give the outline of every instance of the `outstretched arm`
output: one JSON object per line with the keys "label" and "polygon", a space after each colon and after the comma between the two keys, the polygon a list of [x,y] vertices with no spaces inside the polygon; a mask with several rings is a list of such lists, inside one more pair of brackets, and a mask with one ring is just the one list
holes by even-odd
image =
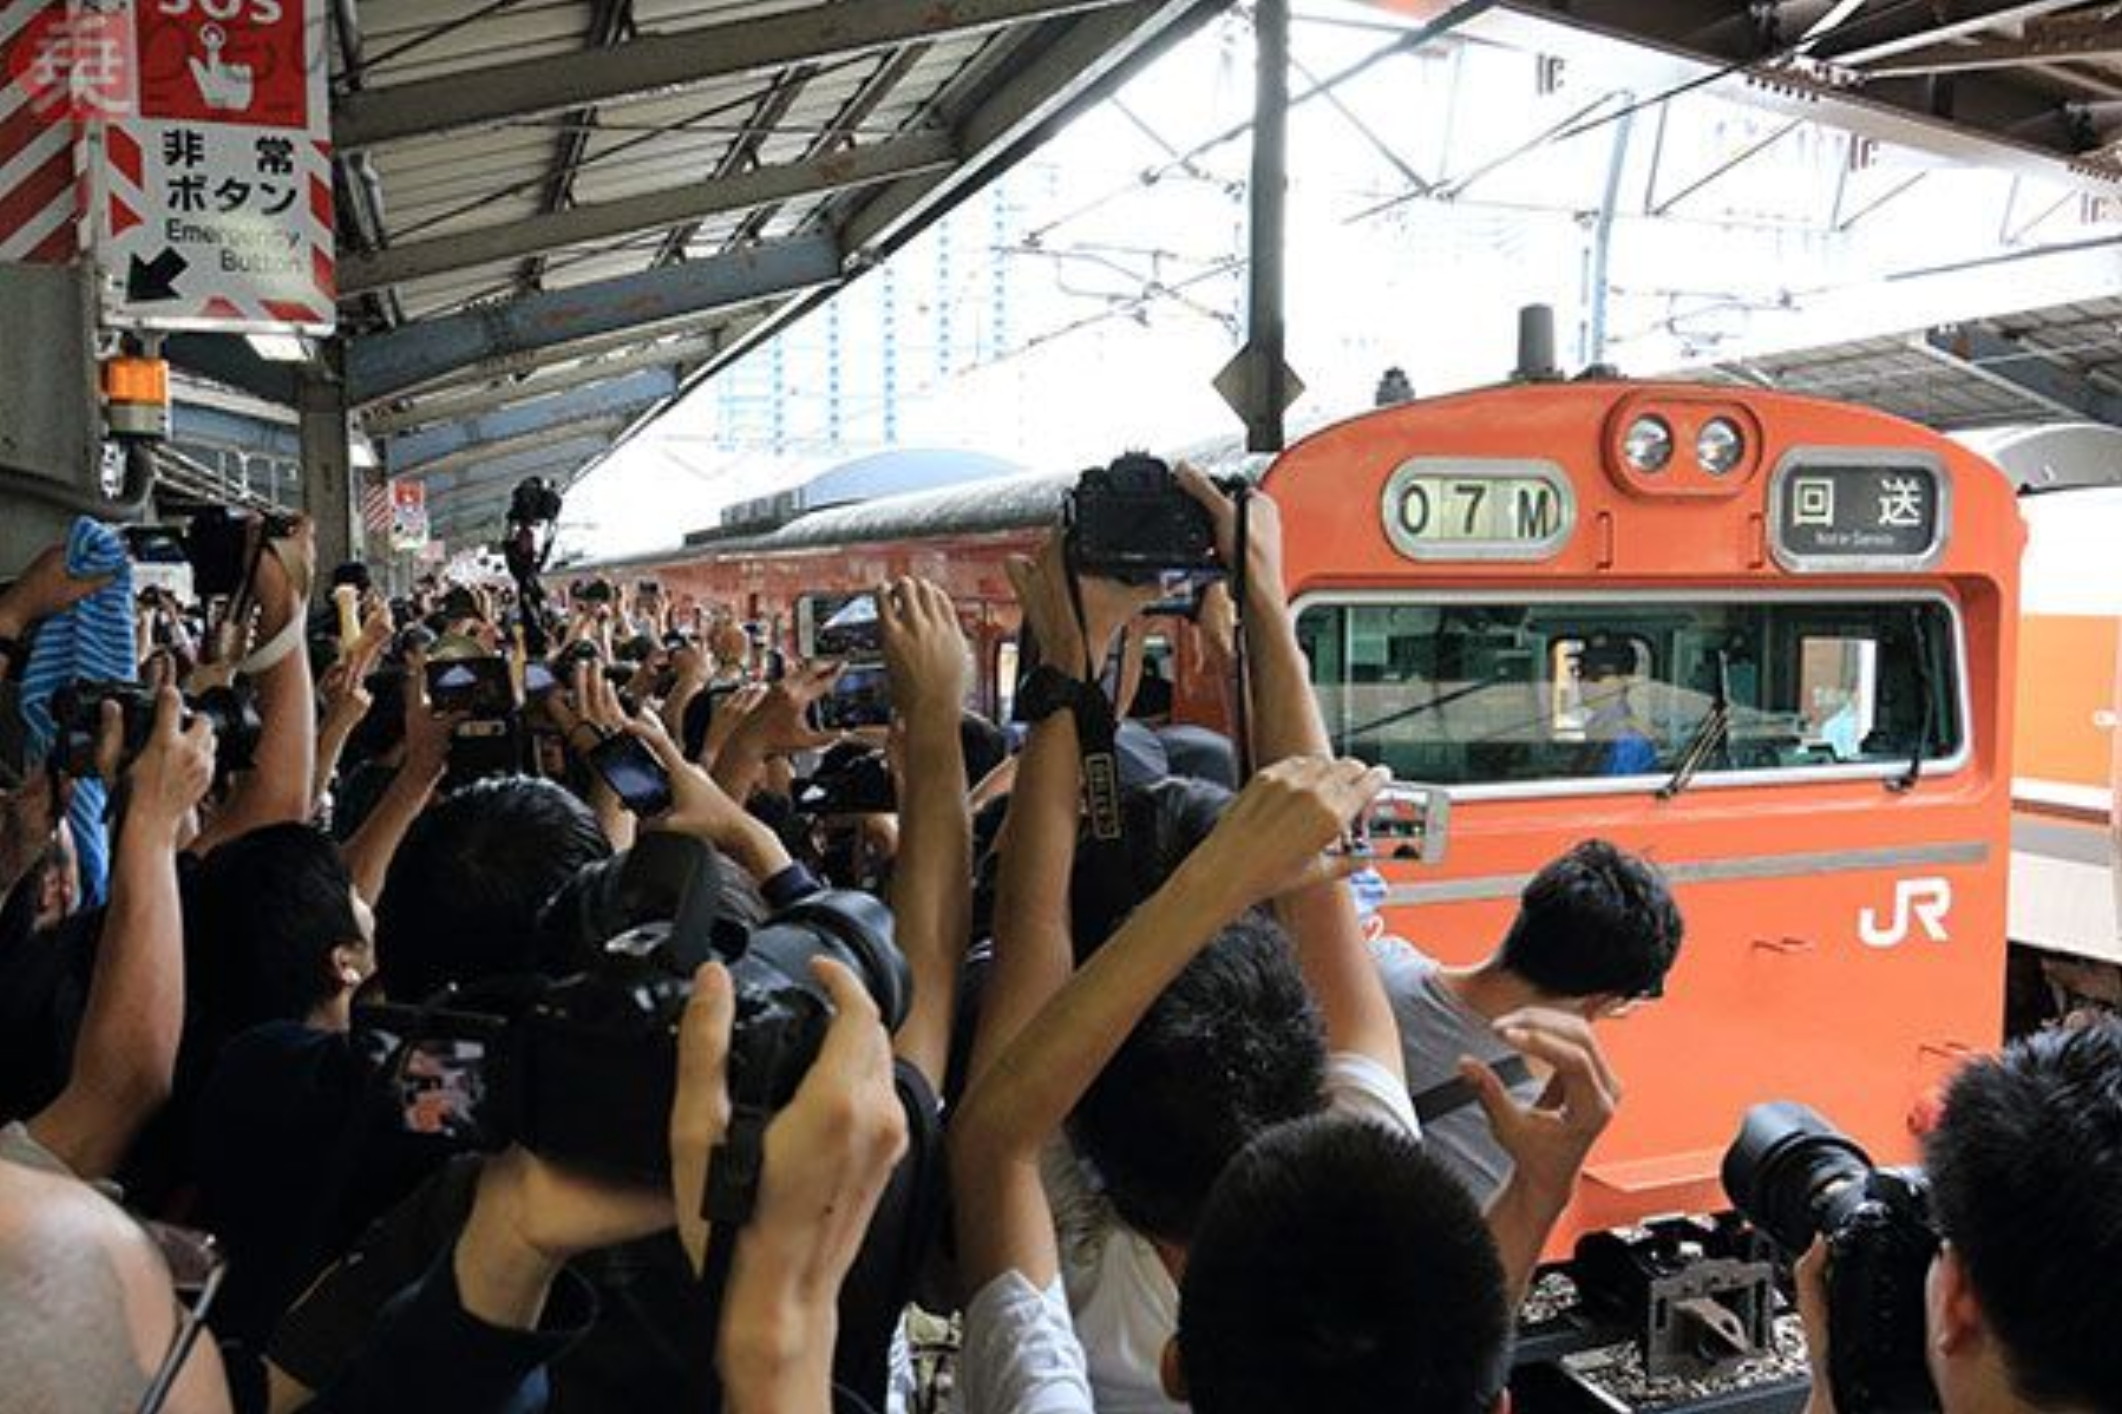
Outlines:
{"label": "outstretched arm", "polygon": [[[203,719],[180,731],[181,703],[173,688],[159,693],[152,738],[130,773],[129,802],[117,838],[110,899],[68,1083],[53,1103],[28,1121],[30,1134],[83,1178],[101,1178],[115,1171],[138,1131],[169,1094],[185,1009],[182,920],[175,865],[176,846],[190,812],[206,792],[213,775],[214,734]],[[106,704],[104,726],[107,739],[116,729],[116,708]]]}
{"label": "outstretched arm", "polygon": [[1051,1283],[1058,1269],[1051,1214],[1038,1172],[1039,1153],[1164,988],[1223,925],[1253,903],[1340,876],[1348,864],[1319,853],[1383,783],[1383,775],[1356,762],[1305,759],[1282,762],[1255,777],[1207,839],[972,1081],[951,1127],[950,1144],[961,1270],[973,1291],[1005,1272],[1017,1271],[1037,1288]]}
{"label": "outstretched arm", "polygon": [[[261,726],[252,768],[235,779],[224,807],[217,811],[190,849],[203,857],[219,844],[266,825],[309,820],[315,771],[316,733],[313,686],[306,639],[298,626],[307,608],[306,591],[315,556],[313,526],[304,518],[295,534],[258,557],[252,588],[259,607],[258,641],[269,642],[291,624],[298,625],[291,648],[279,661],[253,676]],[[296,563],[284,564],[279,554],[287,553]]]}
{"label": "outstretched arm", "polygon": [[[1279,512],[1272,499],[1256,492],[1245,499],[1247,553],[1244,618],[1251,729],[1254,760],[1260,767],[1296,755],[1327,755],[1330,747],[1286,597]],[[1277,910],[1297,943],[1300,966],[1321,1011],[1331,1050],[1361,1054],[1404,1081],[1404,1062],[1398,1029],[1384,985],[1366,947],[1349,890],[1333,885],[1281,900]],[[1211,512],[1226,565],[1235,561],[1240,506],[1193,467],[1183,465],[1177,473],[1186,489]]]}
{"label": "outstretched arm", "polygon": [[891,900],[899,946],[907,958],[913,984],[909,1011],[894,1036],[894,1049],[940,1092],[946,1068],[960,971],[969,942],[971,903],[971,822],[966,795],[960,726],[969,655],[951,599],[939,586],[921,579],[901,579],[878,593],[879,618],[894,707],[903,731],[903,765],[898,803],[900,838],[892,874]]}

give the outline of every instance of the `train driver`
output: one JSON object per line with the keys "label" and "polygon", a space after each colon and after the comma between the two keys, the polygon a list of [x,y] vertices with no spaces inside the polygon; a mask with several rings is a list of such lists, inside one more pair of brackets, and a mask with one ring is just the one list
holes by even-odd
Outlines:
{"label": "train driver", "polygon": [[1629,776],[1653,772],[1657,766],[1657,747],[1635,715],[1629,692],[1637,670],[1636,648],[1628,639],[1596,634],[1589,638],[1574,658],[1580,679],[1580,701],[1590,714],[1586,727],[1587,751],[1579,773],[1610,776]]}

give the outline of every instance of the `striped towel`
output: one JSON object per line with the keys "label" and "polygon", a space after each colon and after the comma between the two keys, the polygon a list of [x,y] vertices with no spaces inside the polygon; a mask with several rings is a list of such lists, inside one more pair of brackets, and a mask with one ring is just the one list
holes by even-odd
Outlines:
{"label": "striped towel", "polygon": [[[39,759],[50,750],[55,732],[50,700],[62,683],[86,679],[137,680],[132,577],[125,544],[115,529],[85,517],[75,520],[67,544],[67,570],[76,577],[112,574],[112,581],[72,607],[49,618],[39,626],[21,684],[21,711],[28,730],[29,760]],[[107,787],[98,780],[76,781],[68,814],[79,860],[84,908],[103,903],[107,890],[109,847],[106,829]]]}

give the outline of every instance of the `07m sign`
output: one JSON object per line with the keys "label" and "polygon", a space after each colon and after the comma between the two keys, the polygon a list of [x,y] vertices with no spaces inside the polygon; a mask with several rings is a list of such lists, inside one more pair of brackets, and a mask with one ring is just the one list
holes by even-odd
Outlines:
{"label": "07m sign", "polygon": [[115,324],[139,327],[330,331],[334,316],[332,177],[326,80],[325,0],[132,0],[132,45],[138,68],[134,110],[100,123],[101,159],[95,162],[98,259],[105,276],[106,316]]}

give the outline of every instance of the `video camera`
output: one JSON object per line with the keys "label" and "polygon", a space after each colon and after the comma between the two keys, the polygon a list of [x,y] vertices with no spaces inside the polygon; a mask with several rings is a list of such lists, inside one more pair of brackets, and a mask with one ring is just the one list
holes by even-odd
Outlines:
{"label": "video camera", "polygon": [[[102,703],[117,702],[121,719],[120,775],[138,758],[151,736],[156,710],[156,692],[142,683],[83,679],[60,685],[50,703],[55,728],[51,758],[62,773],[78,779],[95,776]],[[213,688],[184,698],[184,724],[203,717],[216,733],[216,776],[252,767],[262,726],[251,688],[240,680],[237,686]]]}
{"label": "video camera", "polygon": [[1826,1240],[1830,1386],[1841,1414],[1934,1414],[1941,1406],[1925,1360],[1925,1282],[1940,1241],[1931,1218],[1928,1181],[1919,1170],[1877,1168],[1862,1148],[1806,1105],[1776,1100],[1750,1108],[1722,1164],[1723,1187],[1736,1208],[1789,1254],[1803,1253],[1817,1236]]}
{"label": "video camera", "polygon": [[1064,502],[1064,523],[1069,564],[1077,573],[1133,584],[1149,584],[1175,575],[1214,575],[1225,570],[1216,551],[1214,527],[1207,508],[1185,492],[1166,461],[1130,451],[1106,466],[1086,469]]}
{"label": "video camera", "polygon": [[905,1016],[912,984],[885,905],[865,894],[825,890],[752,927],[725,903],[715,851],[690,836],[651,831],[627,854],[588,867],[547,905],[541,931],[558,955],[580,957],[581,969],[563,978],[518,977],[443,995],[424,1007],[385,1005],[358,1009],[356,1028],[389,1057],[385,1070],[407,1127],[494,1149],[516,1141],[542,1156],[598,1173],[655,1183],[668,1181],[669,1117],[675,1093],[678,1030],[698,964],[719,958],[731,971],[737,1005],[727,1064],[731,1098],[779,1109],[792,1097],[814,1060],[831,1021],[830,1000],[809,969],[812,958],[828,957],[849,967],[873,996],[888,1027]]}

